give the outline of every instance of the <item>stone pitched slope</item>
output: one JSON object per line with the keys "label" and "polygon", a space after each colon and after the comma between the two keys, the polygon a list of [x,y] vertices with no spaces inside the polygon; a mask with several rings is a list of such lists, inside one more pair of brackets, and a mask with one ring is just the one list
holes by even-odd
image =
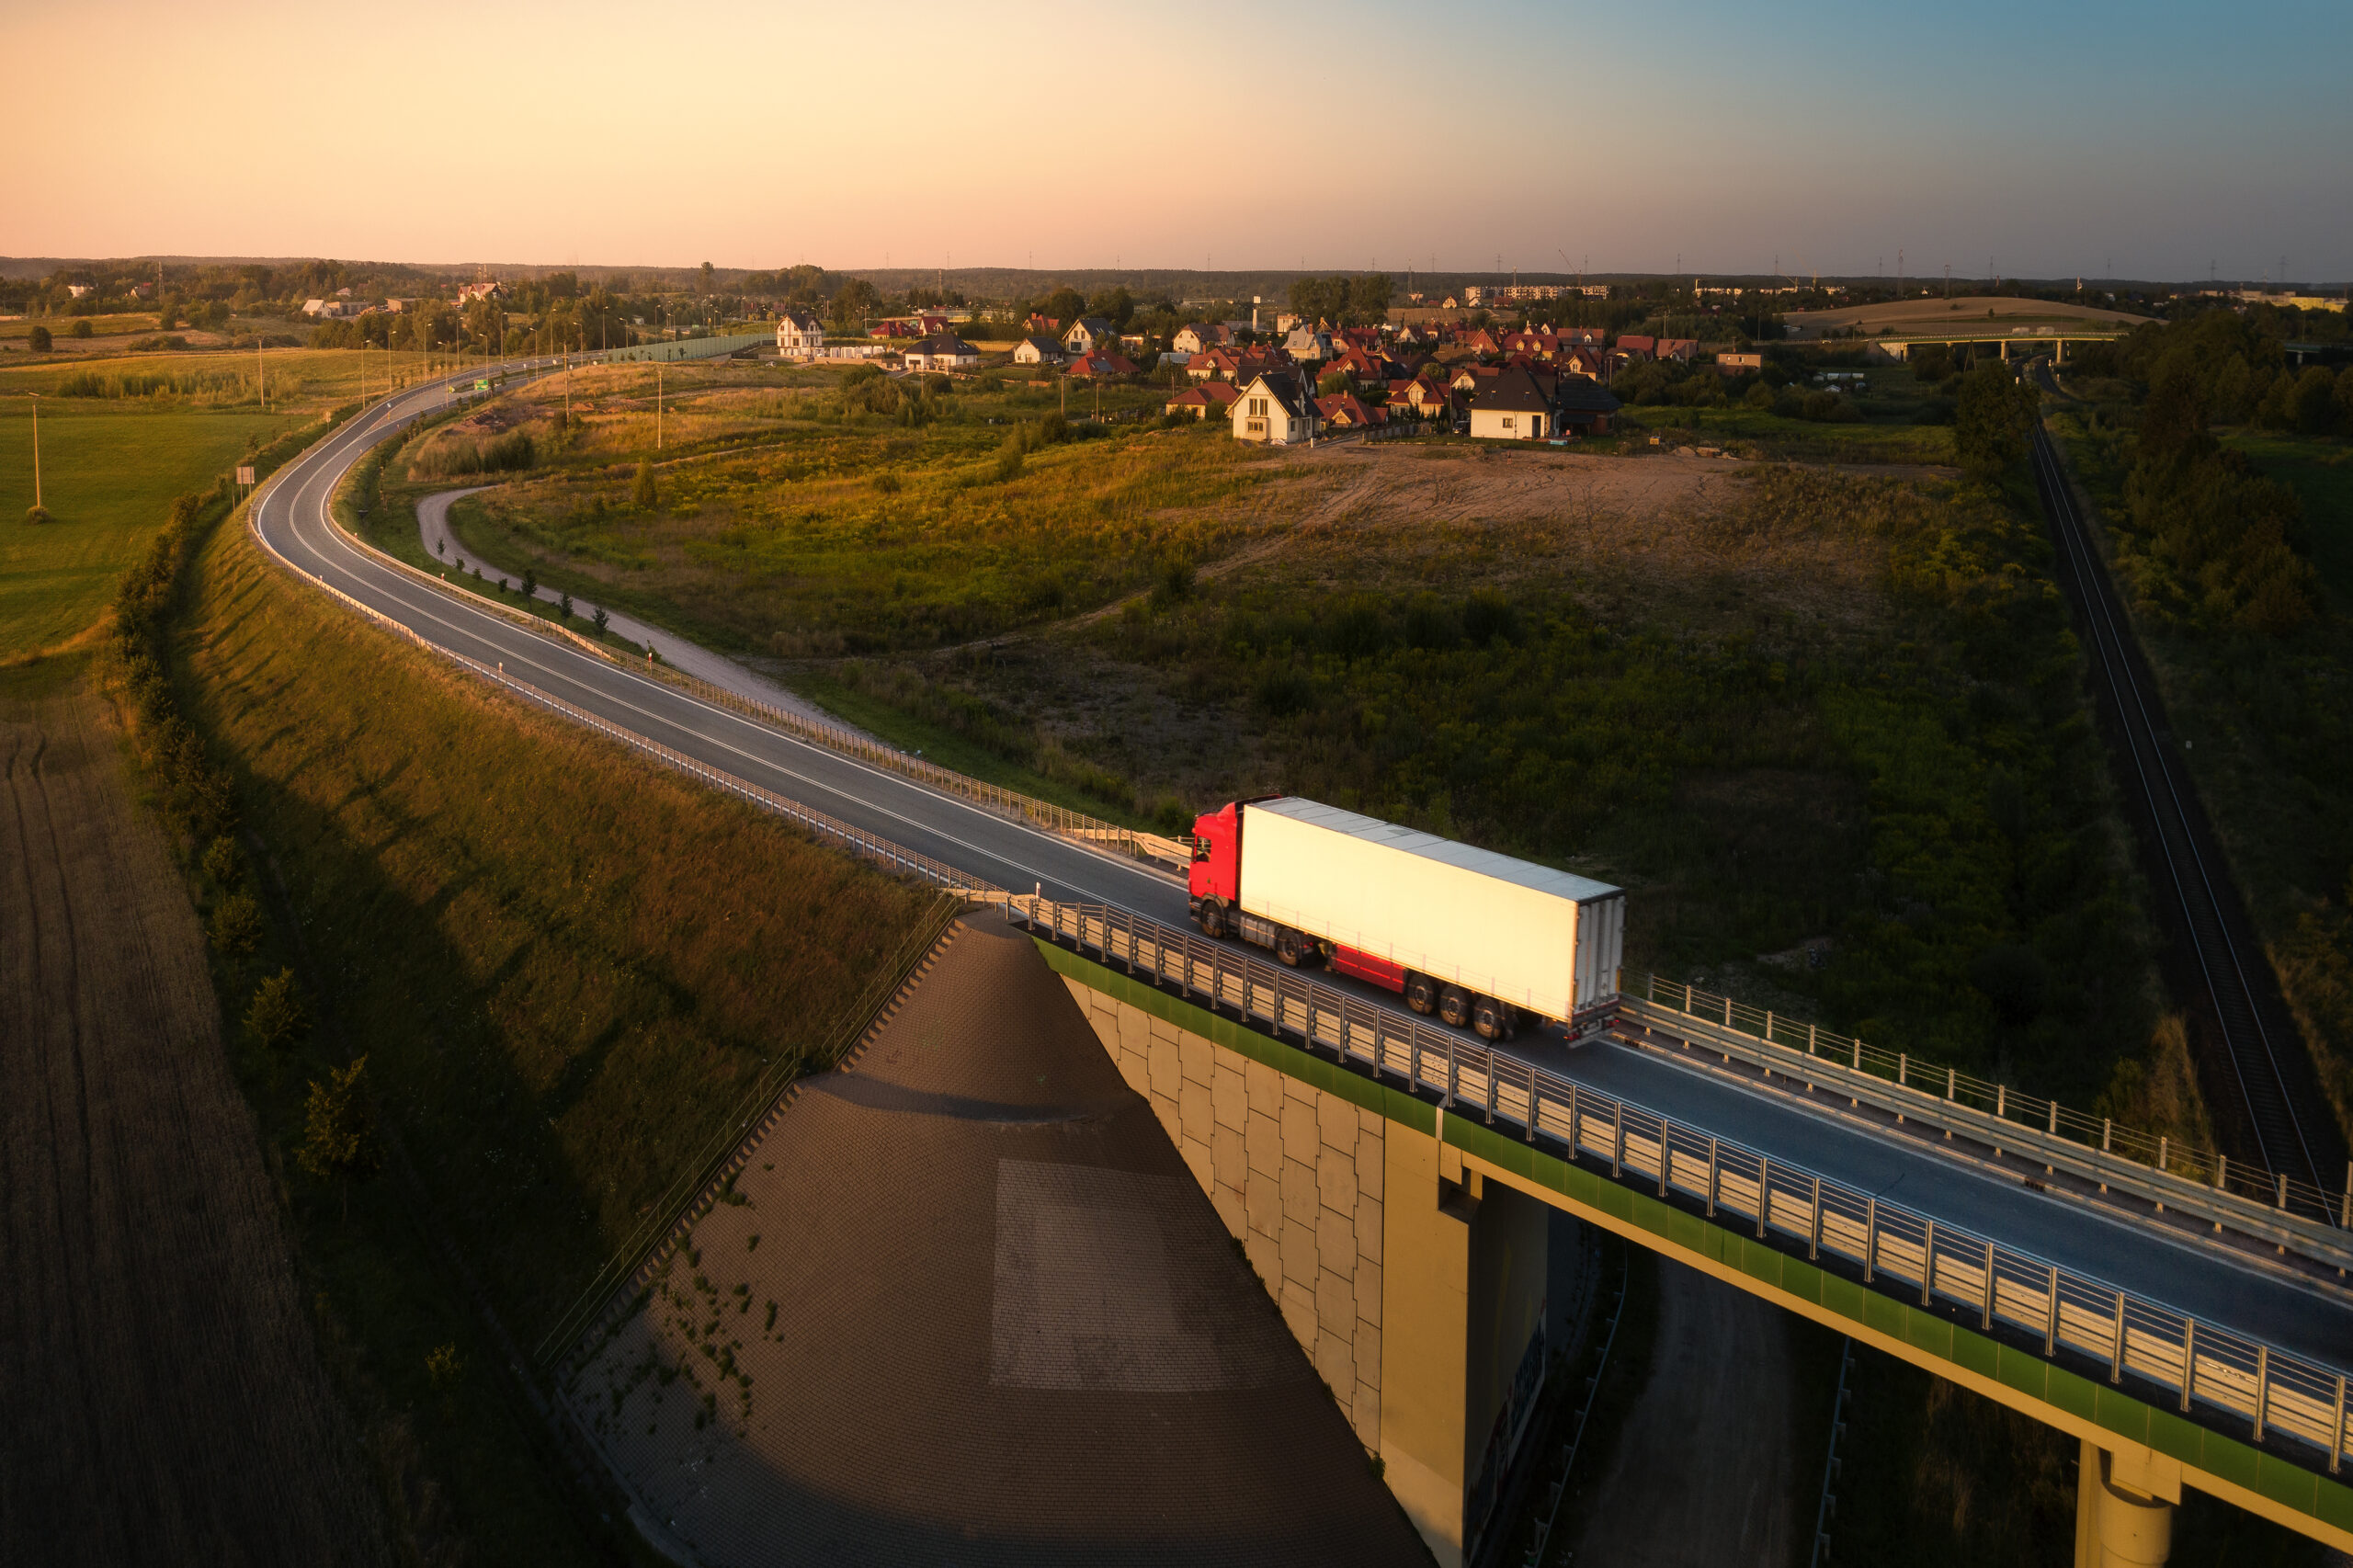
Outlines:
{"label": "stone pitched slope", "polygon": [[706,1564],[1427,1563],[1423,1547],[1145,1101],[1130,1089],[1031,941],[985,918],[958,929],[936,966],[850,1069],[809,1081],[755,1150],[740,1178],[572,1385],[574,1401],[663,1529]]}

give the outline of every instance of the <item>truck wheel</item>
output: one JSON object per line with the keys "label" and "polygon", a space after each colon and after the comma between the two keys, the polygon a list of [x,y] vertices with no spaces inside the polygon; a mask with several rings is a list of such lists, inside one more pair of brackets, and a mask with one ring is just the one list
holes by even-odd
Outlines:
{"label": "truck wheel", "polygon": [[1437,994],[1435,983],[1427,976],[1418,974],[1409,975],[1404,989],[1404,998],[1410,1010],[1420,1015],[1429,1015],[1436,1006]]}
{"label": "truck wheel", "polygon": [[1221,939],[1224,933],[1224,923],[1221,907],[1213,903],[1205,903],[1200,907],[1198,917],[1199,926],[1205,936],[1212,939]]}
{"label": "truck wheel", "polygon": [[1494,1040],[1503,1036],[1506,1030],[1504,1009],[1493,999],[1482,996],[1473,1001],[1472,1011],[1472,1028],[1483,1040]]}
{"label": "truck wheel", "polygon": [[1291,928],[1282,927],[1278,930],[1274,944],[1274,950],[1279,961],[1288,967],[1297,968],[1300,964],[1302,945],[1300,934]]}
{"label": "truck wheel", "polygon": [[1468,995],[1458,986],[1447,985],[1441,993],[1438,1003],[1438,1012],[1442,1021],[1452,1027],[1461,1027],[1470,1017],[1471,1005]]}

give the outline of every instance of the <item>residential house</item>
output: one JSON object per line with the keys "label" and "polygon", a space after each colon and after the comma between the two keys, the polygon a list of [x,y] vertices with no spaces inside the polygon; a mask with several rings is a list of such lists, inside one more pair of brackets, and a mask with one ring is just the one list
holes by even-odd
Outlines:
{"label": "residential house", "polygon": [[1550,335],[1535,330],[1523,328],[1506,334],[1501,341],[1501,347],[1506,355],[1526,355],[1538,359],[1551,359],[1557,345]]}
{"label": "residential house", "polygon": [[1032,335],[1023,338],[1014,350],[1013,358],[1016,364],[1060,366],[1064,363],[1065,357],[1058,341],[1051,335]]}
{"label": "residential house", "polygon": [[1727,351],[1716,353],[1714,362],[1720,373],[1728,376],[1736,376],[1745,372],[1761,370],[1763,363],[1763,353],[1756,351],[1745,352]]}
{"label": "residential house", "polygon": [[1402,392],[1392,385],[1388,404],[1392,414],[1402,409],[1418,418],[1428,419],[1447,416],[1452,412],[1453,399],[1448,388],[1421,378],[1415,378],[1404,383]]}
{"label": "residential house", "polygon": [[1633,363],[1649,362],[1656,358],[1656,341],[1653,336],[1637,335],[1621,335],[1612,348],[1613,358],[1620,363]]}
{"label": "residential house", "polygon": [[950,330],[950,324],[944,314],[930,312],[918,314],[915,324],[919,335],[926,337],[947,335]]}
{"label": "residential house", "polygon": [[94,285],[68,284],[67,288],[70,297],[77,301],[91,296],[95,290]]}
{"label": "residential house", "polygon": [[1118,346],[1116,329],[1107,319],[1096,316],[1084,316],[1075,321],[1062,335],[1061,340],[1066,351],[1074,357],[1086,357]]}
{"label": "residential house", "polygon": [[1578,343],[1565,346],[1556,359],[1559,369],[1565,373],[1587,376],[1598,381],[1605,381],[1608,379],[1610,360],[1605,350],[1598,347]]}
{"label": "residential house", "polygon": [[1453,391],[1474,396],[1483,388],[1492,387],[1506,367],[1466,365],[1460,369],[1450,382]]}
{"label": "residential house", "polygon": [[1186,414],[1203,420],[1213,415],[1222,418],[1227,416],[1233,403],[1240,394],[1239,389],[1227,382],[1209,381],[1189,388],[1171,399],[1165,406],[1165,412],[1171,414]]}
{"label": "residential house", "polygon": [[943,370],[966,369],[977,366],[981,358],[979,351],[970,344],[952,335],[942,335],[925,338],[912,345],[905,352],[905,368],[910,370]]}
{"label": "residential house", "polygon": [[1116,353],[1100,352],[1077,357],[1071,361],[1067,373],[1074,377],[1097,377],[1137,374],[1138,368],[1133,362]]}
{"label": "residential house", "polygon": [[1231,428],[1233,438],[1265,444],[1290,444],[1311,439],[1317,432],[1318,414],[1313,400],[1304,392],[1296,375],[1284,369],[1260,372],[1243,387],[1231,410]]}
{"label": "residential house", "polygon": [[1172,340],[1172,349],[1188,357],[1199,355],[1215,346],[1214,329],[1197,324],[1189,324],[1177,330]]}
{"label": "residential house", "polygon": [[1655,339],[1654,354],[1655,358],[1662,361],[1670,360],[1687,364],[1693,362],[1697,356],[1698,345],[1696,340],[1666,338]]}
{"label": "residential house", "polygon": [[1333,345],[1329,334],[1310,326],[1302,324],[1292,327],[1287,334],[1282,347],[1293,360],[1318,363],[1333,356]]}
{"label": "residential house", "polygon": [[1621,407],[1618,398],[1597,381],[1584,375],[1563,375],[1554,386],[1553,396],[1557,431],[1564,435],[1607,435],[1610,417]]}
{"label": "residential house", "polygon": [[1316,399],[1317,413],[1324,426],[1333,429],[1360,428],[1385,423],[1384,410],[1368,405],[1353,393],[1341,392]]}
{"label": "residential house", "polygon": [[1033,312],[1024,324],[1027,333],[1057,337],[1062,328],[1059,320]]}
{"label": "residential house", "polygon": [[1486,381],[1476,393],[1472,405],[1470,433],[1475,438],[1515,440],[1542,440],[1557,432],[1552,402],[1529,370],[1513,366]]}
{"label": "residential house", "polygon": [[875,323],[868,328],[869,335],[891,339],[912,338],[918,335],[914,324],[908,321],[896,319],[886,319]]}
{"label": "residential house", "polygon": [[1483,357],[1494,357],[1501,355],[1501,347],[1495,335],[1485,329],[1477,329],[1458,335],[1457,342],[1460,346],[1467,347]]}
{"label": "residential house", "polygon": [[777,320],[776,339],[779,357],[814,359],[824,349],[824,329],[822,321],[813,312],[789,309],[780,312]]}
{"label": "residential house", "polygon": [[504,291],[499,282],[494,280],[460,286],[456,303],[460,309],[477,301],[500,297]]}

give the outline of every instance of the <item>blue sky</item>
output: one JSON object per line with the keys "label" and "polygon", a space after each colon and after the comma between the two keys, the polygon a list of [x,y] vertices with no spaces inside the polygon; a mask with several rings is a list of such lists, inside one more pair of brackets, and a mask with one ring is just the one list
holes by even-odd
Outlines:
{"label": "blue sky", "polygon": [[17,64],[0,121],[18,161],[0,232],[7,254],[318,254],[452,261],[880,265],[1427,267],[1619,270],[1893,272],[2053,276],[2223,277],[2353,277],[2352,5],[1986,5],[1950,10],[1855,5],[1120,6],[903,4],[873,8],[683,0],[672,6],[421,3],[391,18],[323,17],[313,7],[224,0],[198,28],[161,0],[0,4]]}

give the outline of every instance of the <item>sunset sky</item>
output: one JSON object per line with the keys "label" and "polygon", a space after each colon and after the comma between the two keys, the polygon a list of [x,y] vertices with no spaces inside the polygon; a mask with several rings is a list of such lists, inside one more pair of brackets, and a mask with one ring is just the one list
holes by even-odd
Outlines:
{"label": "sunset sky", "polygon": [[382,12],[227,1],[213,6],[5,0],[9,78],[0,112],[11,153],[0,255],[327,255],[427,262],[895,266],[1439,267],[1635,270],[1893,272],[2022,275],[2238,276],[2341,281],[2353,272],[2353,119],[2343,81],[2353,54],[2353,5],[1859,5],[1111,6],[425,4]]}

